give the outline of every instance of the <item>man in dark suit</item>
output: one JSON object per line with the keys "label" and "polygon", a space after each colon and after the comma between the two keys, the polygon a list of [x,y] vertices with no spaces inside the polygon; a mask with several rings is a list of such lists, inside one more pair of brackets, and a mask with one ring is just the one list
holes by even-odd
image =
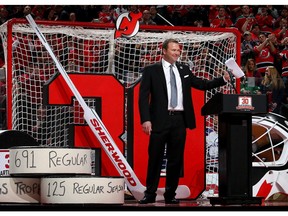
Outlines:
{"label": "man in dark suit", "polygon": [[[225,72],[224,76],[207,81],[194,76],[187,65],[176,63],[179,57],[181,52],[178,41],[173,39],[168,39],[163,42],[162,49],[162,58],[161,62],[150,65],[144,68],[140,86],[139,106],[141,122],[143,131],[150,136],[148,151],[148,156],[149,154],[145,196],[139,203],[141,204],[154,203],[156,198],[156,193],[158,186],[165,148],[167,144],[166,151],[167,160],[166,175],[166,183],[164,196],[166,204],[176,204],[180,202],[175,198],[181,170],[183,163],[184,148],[186,137],[186,128],[192,129],[196,127],[193,104],[191,93],[191,87],[202,90],[206,90],[225,85],[230,78],[228,72]],[[172,87],[175,79],[176,83],[176,91]],[[169,79],[175,76],[173,80]],[[174,90],[176,92],[173,98]]]}

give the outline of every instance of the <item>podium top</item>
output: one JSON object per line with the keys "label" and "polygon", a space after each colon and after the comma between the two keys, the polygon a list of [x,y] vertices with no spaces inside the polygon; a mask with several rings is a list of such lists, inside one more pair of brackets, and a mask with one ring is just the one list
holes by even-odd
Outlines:
{"label": "podium top", "polygon": [[240,113],[255,114],[268,113],[268,109],[267,96],[264,94],[259,95],[238,94],[227,94],[217,93],[202,107],[201,112],[202,115],[218,114],[227,113]]}

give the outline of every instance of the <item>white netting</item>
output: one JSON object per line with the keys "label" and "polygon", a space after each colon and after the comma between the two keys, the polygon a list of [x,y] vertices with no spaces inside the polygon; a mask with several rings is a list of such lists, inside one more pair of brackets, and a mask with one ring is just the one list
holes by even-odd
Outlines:
{"label": "white netting", "polygon": [[[44,34],[54,53],[67,72],[104,73],[114,74],[127,89],[140,78],[143,67],[149,64],[159,61],[161,56],[162,41],[167,38],[175,38],[179,40],[182,46],[183,50],[179,61],[188,64],[195,75],[208,79],[221,76],[226,67],[218,62],[223,62],[232,57],[236,58],[236,54],[239,47],[237,43],[237,36],[231,32],[184,31],[165,31],[164,27],[158,30],[140,31],[136,36],[129,39],[123,38],[114,39],[114,29],[108,28],[102,29],[90,26],[77,27],[70,23],[65,26],[58,26],[52,23],[48,25],[39,25],[40,30]],[[42,105],[42,85],[57,72],[56,66],[30,26],[26,24],[13,23],[12,34],[7,35],[7,22],[0,27],[0,32],[5,52],[5,61],[13,64],[6,67],[12,67],[12,79],[7,81],[12,83],[12,113],[11,120],[13,129],[24,131],[31,135],[42,145],[68,146],[68,124],[83,123],[82,115],[75,116],[75,110],[78,105],[76,101],[72,112],[70,107],[55,107]],[[214,184],[214,180],[209,178],[215,178],[218,166],[218,154],[216,150],[216,143],[211,133],[217,133],[217,119],[213,116],[207,116],[207,174],[207,180]],[[209,100],[216,92],[231,92],[229,85],[206,92],[206,100]],[[7,61],[7,46],[12,46],[12,61]],[[8,38],[12,39],[12,44],[8,44]],[[87,101],[88,105],[93,105],[93,101]]]}

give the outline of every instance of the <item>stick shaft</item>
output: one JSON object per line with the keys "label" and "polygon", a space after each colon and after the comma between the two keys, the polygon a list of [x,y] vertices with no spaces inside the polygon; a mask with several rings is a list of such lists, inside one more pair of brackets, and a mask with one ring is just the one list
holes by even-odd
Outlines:
{"label": "stick shaft", "polygon": [[209,55],[210,56],[214,59],[219,63],[222,65],[226,65],[220,61],[210,53],[208,53]]}
{"label": "stick shaft", "polygon": [[170,25],[173,26],[174,26],[174,25],[161,15],[158,13],[157,14],[157,15]]}
{"label": "stick shaft", "polygon": [[[33,29],[46,49],[49,53],[67,84],[79,103],[84,111],[84,117],[89,126],[92,130],[95,135],[110,158],[114,165],[117,170],[121,176],[126,177],[125,182],[131,190],[131,183],[135,184],[141,188],[143,188],[141,192],[145,192],[143,190],[144,186],[142,185],[132,169],[115,143],[113,139],[106,128],[96,112],[93,112],[87,105],[75,86],[65,70],[56,57],[53,52],[45,37],[41,32],[32,17],[28,14],[27,19]],[[132,183],[131,179],[127,180],[127,178],[123,172],[123,169],[120,168],[118,163],[114,160],[117,155],[117,160],[124,164],[130,178],[134,178]],[[113,149],[113,152],[109,151],[101,136],[99,134],[99,129],[106,134],[105,135],[109,140],[110,149]],[[96,122],[99,127],[98,132],[95,128],[95,125],[93,125],[93,119],[95,123]]]}

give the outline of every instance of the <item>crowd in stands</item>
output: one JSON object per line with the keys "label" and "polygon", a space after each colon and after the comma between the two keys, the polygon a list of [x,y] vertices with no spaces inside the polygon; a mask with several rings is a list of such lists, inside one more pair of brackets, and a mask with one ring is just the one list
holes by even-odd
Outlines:
{"label": "crowd in stands", "polygon": [[[23,6],[17,5],[0,5],[0,25],[13,18],[24,18],[27,14],[31,14],[35,20],[64,21],[75,22],[87,22],[114,23],[120,14],[126,12],[132,12],[136,13],[141,11],[143,15],[140,25],[166,25],[221,28],[236,28],[242,33],[241,44],[241,66],[246,76],[242,81],[241,93],[253,93],[257,94],[261,93],[270,94],[271,111],[283,114],[282,107],[286,107],[288,103],[288,41],[288,5],[232,5],[228,6],[218,5],[154,5],[150,6],[140,5],[27,5]],[[0,67],[4,66],[4,56],[2,44],[0,44]]]}

